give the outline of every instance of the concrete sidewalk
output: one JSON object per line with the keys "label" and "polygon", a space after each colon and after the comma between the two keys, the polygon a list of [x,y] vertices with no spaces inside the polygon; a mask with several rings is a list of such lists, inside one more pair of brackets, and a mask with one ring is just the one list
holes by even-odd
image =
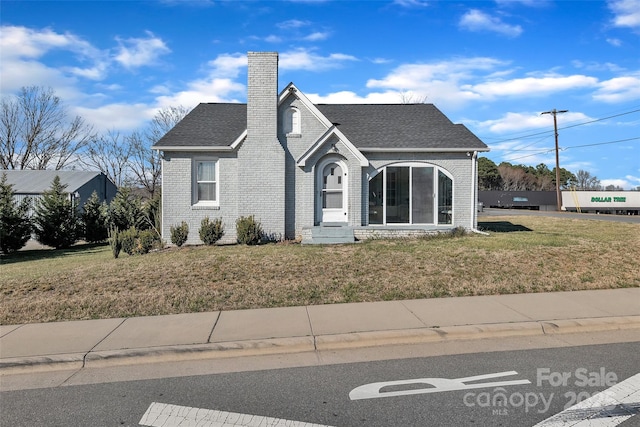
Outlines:
{"label": "concrete sidewalk", "polygon": [[0,326],[0,373],[13,373],[40,370],[70,369],[162,361],[190,360],[251,355],[271,354],[443,341],[450,340],[614,330],[640,328],[640,288],[624,289],[450,298],[343,304],[199,313],[144,317]]}

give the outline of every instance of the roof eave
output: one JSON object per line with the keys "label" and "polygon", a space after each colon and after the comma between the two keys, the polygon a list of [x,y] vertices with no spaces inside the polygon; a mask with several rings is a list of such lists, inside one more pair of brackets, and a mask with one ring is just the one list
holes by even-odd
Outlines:
{"label": "roof eave", "polygon": [[155,145],[151,147],[152,150],[163,151],[183,152],[194,151],[200,152],[205,151],[221,151],[226,152],[233,151],[243,142],[247,135],[247,130],[245,129],[231,145],[227,146],[160,146],[155,146]]}
{"label": "roof eave", "polygon": [[400,152],[404,153],[413,152],[424,152],[428,153],[443,152],[453,152],[460,153],[477,151],[480,152],[487,152],[491,150],[487,147],[484,148],[480,147],[458,148],[409,148],[405,147],[399,148],[394,148],[386,147],[388,148],[370,147],[362,147],[358,149],[362,152]]}
{"label": "roof eave", "polygon": [[233,151],[235,147],[231,146],[152,146],[150,149],[160,151],[185,152],[189,152],[216,151]]}

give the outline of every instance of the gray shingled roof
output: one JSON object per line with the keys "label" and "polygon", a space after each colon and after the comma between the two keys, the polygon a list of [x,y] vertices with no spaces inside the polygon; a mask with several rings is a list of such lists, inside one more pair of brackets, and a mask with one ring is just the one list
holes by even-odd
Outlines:
{"label": "gray shingled roof", "polygon": [[247,105],[236,103],[202,103],[197,106],[163,137],[154,146],[159,148],[166,147],[213,146],[230,146],[247,128]]}
{"label": "gray shingled roof", "polygon": [[[381,149],[476,150],[487,150],[487,146],[463,125],[453,123],[432,104],[321,104],[316,107],[347,136],[358,149]],[[160,149],[164,147],[183,147],[230,146],[246,129],[246,104],[224,104],[204,103],[199,105],[160,140],[155,146]]]}
{"label": "gray shingled roof", "polygon": [[488,147],[463,125],[459,124],[453,124],[443,113],[431,104],[321,104],[316,107],[344,133],[347,138],[359,149],[371,148],[378,149],[459,149],[467,150],[486,149]]}
{"label": "gray shingled roof", "polygon": [[45,191],[50,190],[53,181],[56,175],[58,175],[62,184],[67,186],[65,191],[69,193],[73,193],[95,177],[101,174],[100,172],[74,171],[38,170],[4,170],[0,169],[0,177],[6,173],[7,177],[7,183],[12,185],[12,190],[18,194],[41,194]]}

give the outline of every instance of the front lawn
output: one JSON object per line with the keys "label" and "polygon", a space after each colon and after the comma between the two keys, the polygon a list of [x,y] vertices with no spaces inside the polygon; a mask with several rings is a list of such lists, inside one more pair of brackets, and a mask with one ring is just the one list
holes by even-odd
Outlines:
{"label": "front lawn", "polygon": [[353,245],[311,246],[287,243],[252,246],[226,246],[173,248],[145,255],[112,257],[109,245],[77,246],[67,250],[27,250],[0,258],[0,324],[154,315],[189,312],[386,300],[629,287],[640,287],[640,225],[593,220],[528,216],[483,217],[479,227],[489,231],[489,236],[475,234],[453,238],[390,240],[372,240]]}

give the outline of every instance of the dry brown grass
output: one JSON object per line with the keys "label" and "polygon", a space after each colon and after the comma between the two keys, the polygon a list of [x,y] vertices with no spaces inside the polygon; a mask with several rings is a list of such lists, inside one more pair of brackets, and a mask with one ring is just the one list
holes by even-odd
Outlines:
{"label": "dry brown grass", "polygon": [[519,216],[485,218],[480,225],[492,230],[489,236],[471,235],[455,238],[397,240],[374,240],[354,245],[332,246],[304,246],[293,244],[272,244],[257,246],[188,247],[169,249],[141,256],[122,256],[114,260],[108,246],[83,246],[65,250],[23,251],[0,259],[0,324],[118,317],[283,306],[456,296],[629,287],[640,287],[640,225],[601,221]]}

